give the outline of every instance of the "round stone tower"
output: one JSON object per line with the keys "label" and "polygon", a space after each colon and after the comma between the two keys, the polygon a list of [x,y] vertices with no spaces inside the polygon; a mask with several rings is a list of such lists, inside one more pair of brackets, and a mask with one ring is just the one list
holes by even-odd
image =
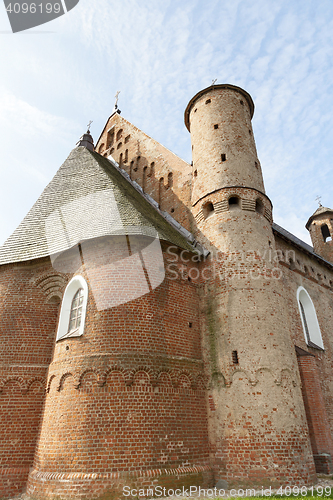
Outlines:
{"label": "round stone tower", "polygon": [[328,261],[333,262],[333,210],[322,206],[320,206],[309,219],[305,227],[309,230],[314,249],[314,251]]}
{"label": "round stone tower", "polygon": [[251,96],[241,89],[230,85],[217,85],[200,92],[191,100],[185,112],[185,122],[188,129],[191,133],[193,164],[193,175],[194,179],[192,195],[192,202],[195,203],[209,192],[229,186],[251,187],[264,192],[264,186],[251,124],[251,120],[254,110],[254,106]]}
{"label": "round stone tower", "polygon": [[192,209],[197,225],[197,236],[211,251],[210,259],[202,264],[202,310],[206,313],[202,331],[207,370],[211,382],[209,398],[209,425],[211,457],[216,469],[216,479],[226,479],[230,485],[261,485],[297,484],[312,481],[315,475],[294,347],[291,338],[291,325],[283,295],[282,273],[279,267],[272,228],[272,205],[264,190],[264,185],[251,125],[254,105],[250,95],[240,88],[230,85],[215,85],[200,91],[189,103],[185,112],[185,123],[191,134],[193,155]]}

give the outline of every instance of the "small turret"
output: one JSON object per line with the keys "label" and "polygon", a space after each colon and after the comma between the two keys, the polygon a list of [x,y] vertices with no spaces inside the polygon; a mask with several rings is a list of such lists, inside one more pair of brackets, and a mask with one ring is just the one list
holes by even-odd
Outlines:
{"label": "small turret", "polygon": [[[77,143],[76,144],[77,147],[82,146],[87,148],[88,150],[93,151],[94,151],[94,142],[90,132],[89,125],[87,131],[87,132],[81,136],[81,137]],[[92,122],[89,124],[90,125]]]}
{"label": "small turret", "polygon": [[329,208],[320,205],[319,207],[309,219],[305,227],[309,230],[313,246],[316,253],[328,261],[333,262],[333,210]]}

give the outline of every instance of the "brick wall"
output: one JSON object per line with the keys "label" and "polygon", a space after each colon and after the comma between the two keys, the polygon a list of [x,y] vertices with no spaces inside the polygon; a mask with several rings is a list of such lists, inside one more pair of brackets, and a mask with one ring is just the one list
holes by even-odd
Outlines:
{"label": "brick wall", "polygon": [[316,363],[316,359],[314,355],[307,355],[302,351],[298,356],[298,360],[302,384],[302,390],[306,413],[312,449],[314,456],[317,472],[322,473],[329,474],[333,472],[332,462],[333,450],[333,443],[330,431],[325,404],[320,384],[319,375]]}
{"label": "brick wall", "polygon": [[[277,237],[276,242],[282,275],[281,279],[285,296],[291,315],[291,333],[293,341],[302,355],[297,356],[302,384],[302,390],[311,441],[317,472],[328,473],[332,468],[331,460],[332,452],[333,418],[333,377],[332,373],[333,359],[333,345],[331,333],[331,326],[333,319],[333,274],[329,267],[324,265],[316,258],[304,253],[296,247]],[[307,291],[313,303],[318,320],[324,346],[324,351],[308,346],[306,342],[297,301],[297,289],[301,286]]]}
{"label": "brick wall", "polygon": [[[39,497],[55,495],[70,497],[77,495],[78,487],[84,498],[97,497],[110,491],[117,492],[123,484],[140,484],[142,473],[150,485],[154,481],[166,482],[165,473],[170,475],[169,484],[185,484],[190,480],[195,484],[201,481],[208,485],[212,483],[209,459],[206,399],[206,382],[201,351],[197,283],[171,273],[157,288],[130,302],[98,310],[96,294],[118,294],[121,286],[111,268],[101,267],[110,240],[104,240],[104,244],[88,243],[84,250],[84,266],[76,272],[86,277],[89,284],[89,297],[84,336],[77,338],[68,338],[57,342],[48,376],[48,386],[42,429],[33,468],[29,478],[28,492]],[[122,257],[120,239],[111,253],[115,262]],[[163,245],[165,259],[175,259]],[[93,289],[92,282],[99,284],[99,290]],[[103,289],[103,282],[109,285]]]}
{"label": "brick wall", "polygon": [[251,99],[243,90],[229,86],[217,85],[204,90],[192,99],[185,113],[192,140],[194,178],[192,193],[193,211],[197,224],[196,237],[212,251],[208,263],[214,271],[203,280],[201,302],[204,355],[211,379],[209,395],[212,399],[209,412],[209,430],[212,461],[216,469],[216,477],[227,480],[231,485],[269,485],[309,483],[314,480],[315,474],[296,358],[290,332],[290,320],[280,280],[280,269],[271,257],[275,250],[275,243],[271,225],[271,202],[266,196],[251,125],[252,110]]}
{"label": "brick wall", "polygon": [[[333,342],[331,331],[333,319],[333,273],[328,266],[323,265],[315,258],[301,251],[296,247],[290,245],[279,237],[276,237],[277,258],[280,262],[281,274],[281,282],[290,315],[290,329],[292,340],[295,345],[315,356],[321,390],[324,401],[331,436],[333,436]],[[297,290],[301,285],[307,291],[314,305],[324,345],[324,351],[317,350],[307,345],[304,334],[299,309],[297,303]]]}
{"label": "brick wall", "polygon": [[13,495],[23,491],[35,451],[45,394],[46,374],[53,352],[58,306],[54,299],[59,302],[63,280],[54,272],[47,259],[34,264],[1,266],[0,271],[0,384],[0,496]]}
{"label": "brick wall", "polygon": [[[189,230],[191,226],[190,196],[191,190],[191,175],[192,169],[190,165],[140,130],[118,114],[114,114],[108,121],[96,145],[95,151],[105,156],[111,155],[129,175],[131,179],[135,181],[142,187],[144,192],[150,195],[159,204],[161,209],[166,211],[175,218],[182,225]],[[108,140],[109,130],[113,131],[111,144]]]}

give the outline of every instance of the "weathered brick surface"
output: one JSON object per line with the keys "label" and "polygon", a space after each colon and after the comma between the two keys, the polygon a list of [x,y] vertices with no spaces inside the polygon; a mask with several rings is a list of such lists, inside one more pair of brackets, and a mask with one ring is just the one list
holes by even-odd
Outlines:
{"label": "weathered brick surface", "polygon": [[256,150],[251,121],[251,112],[247,98],[251,99],[247,92],[228,89],[217,86],[211,88],[189,104],[187,110],[189,114],[188,127],[191,133],[193,165],[192,204],[196,203],[203,196],[218,189],[228,186],[241,186],[255,188],[265,193],[260,164]]}
{"label": "weathered brick surface", "polygon": [[[331,210],[315,216],[314,216],[312,221],[309,227],[311,238],[315,252],[322,256],[323,258],[332,263],[333,263],[333,213]],[[324,235],[322,234],[324,229]]]}
{"label": "weathered brick surface", "polygon": [[[193,190],[193,210],[198,226],[197,236],[210,246],[211,253],[210,264],[216,271],[203,285],[202,300],[204,353],[212,382],[211,393],[216,409],[210,412],[210,430],[211,456],[216,468],[217,477],[229,480],[231,484],[270,484],[308,482],[314,479],[315,472],[294,349],[290,333],[290,321],[280,281],[280,270],[270,257],[275,251],[275,241],[271,226],[271,205],[263,191],[263,183],[250,127],[251,109],[240,92],[216,87],[198,98],[191,106],[189,116],[194,158],[193,168],[197,170],[198,187]],[[210,136],[222,128],[223,134],[214,140]],[[212,142],[214,147],[210,157],[207,145]],[[231,147],[226,150],[223,138]],[[213,127],[214,122],[220,126]]]}
{"label": "weathered brick surface", "polygon": [[[303,397],[304,401],[312,449],[316,461],[316,457],[319,464],[319,470],[316,472],[323,472],[323,463],[319,456],[326,455],[333,456],[333,444],[329,426],[325,404],[320,385],[319,376],[316,364],[316,360],[315,356],[302,355],[298,357],[302,386]],[[332,466],[328,466],[325,472],[328,474],[333,472]],[[327,460],[324,461],[327,467]]]}
{"label": "weathered brick surface", "polygon": [[[129,176],[211,251],[206,259],[162,241],[163,261],[158,253],[152,255],[144,268],[142,254],[152,238],[116,235],[81,242],[74,266],[71,251],[58,257],[53,268],[48,258],[0,267],[0,496],[7,497],[26,490],[32,498],[123,498],[123,486],[144,487],[212,486],[220,479],[226,479],[230,486],[257,486],[302,485],[315,481],[315,473],[331,471],[333,423],[333,342],[331,332],[333,320],[333,270],[331,265],[272,229],[272,204],[266,196],[251,126],[253,103],[247,92],[227,86],[214,86],[193,97],[185,113],[186,123],[192,134],[193,168],[115,113],[108,121],[97,144],[97,151],[104,156],[112,155]],[[67,283],[75,274],[85,277],[89,291],[84,336],[55,341],[61,301]],[[297,303],[297,287],[304,287],[313,301],[323,339],[324,351],[307,346]],[[329,260],[330,240],[323,247],[315,226],[310,228],[316,251]],[[125,257],[141,254],[141,259],[123,266]],[[307,355],[296,357],[296,348]]]}
{"label": "weathered brick surface", "polygon": [[166,211],[190,231],[191,224],[191,213],[190,209],[191,189],[191,173],[192,169],[190,165],[137,128],[117,113],[110,117],[96,145],[96,151],[105,156],[111,155],[129,175],[131,179],[135,181],[142,187],[144,192],[150,195],[159,204],[161,209]]}
{"label": "weathered brick surface", "polygon": [[[333,345],[331,331],[331,326],[333,319],[333,270],[314,257],[303,253],[299,248],[292,246],[278,237],[276,241],[282,275],[281,282],[290,315],[291,323],[290,328],[292,339],[295,345],[312,355],[298,357],[302,382],[302,390],[306,409],[312,448],[318,472],[322,471],[323,460],[329,464],[330,460],[319,459],[318,455],[328,453],[332,456],[333,414],[333,374],[332,370],[333,364]],[[301,286],[306,289],[312,300],[317,316],[324,346],[324,351],[313,348],[307,345],[304,334],[300,315],[297,303],[297,289]]]}
{"label": "weathered brick surface", "polygon": [[[0,329],[0,436],[0,496],[16,494],[24,489],[36,446],[44,399],[47,369],[51,360],[54,347],[56,322],[62,281],[51,267],[48,260],[38,263],[0,267],[0,308],[1,312]],[[56,297],[58,303],[53,302]]]}
{"label": "weathered brick surface", "polygon": [[[89,297],[84,337],[63,339],[57,342],[48,375],[47,395],[41,433],[28,488],[29,493],[39,496],[53,492],[55,485],[58,496],[66,497],[75,493],[75,481],[57,481],[56,474],[84,474],[86,496],[90,498],[107,492],[115,481],[107,477],[105,483],[100,479],[109,473],[144,473],[148,476],[158,469],[186,468],[177,483],[182,482],[186,471],[195,479],[191,467],[199,467],[197,475],[209,468],[208,432],[206,405],[206,383],[201,352],[198,306],[198,296],[195,283],[180,278],[164,280],[162,284],[150,292],[130,302],[101,310],[96,308],[97,294],[118,294],[122,284],[102,266],[104,253],[109,253],[109,241],[88,244],[84,248],[84,266],[77,270],[78,274],[85,276],[89,284]],[[121,259],[120,247],[116,245],[112,254],[114,260]],[[109,287],[96,289],[92,286],[92,281],[102,286],[104,281]],[[98,489],[92,480],[94,474],[99,474]],[[52,481],[45,484],[46,474],[52,474]],[[165,246],[165,259],[171,255]],[[131,481],[136,484],[135,474]],[[140,237],[138,246],[143,245]],[[155,476],[164,474],[155,472]]]}

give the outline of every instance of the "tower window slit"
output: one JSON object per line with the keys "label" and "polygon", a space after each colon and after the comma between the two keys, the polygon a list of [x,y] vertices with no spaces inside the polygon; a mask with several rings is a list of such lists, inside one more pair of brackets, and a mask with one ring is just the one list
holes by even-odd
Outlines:
{"label": "tower window slit", "polygon": [[232,351],[232,360],[233,364],[239,364],[238,355],[238,354],[237,350],[233,350],[235,351]]}
{"label": "tower window slit", "polygon": [[256,212],[261,213],[259,214],[264,214],[264,207],[263,202],[259,199],[257,199],[256,202],[255,208]]}
{"label": "tower window slit", "polygon": [[229,210],[237,209],[238,208],[240,203],[240,199],[236,196],[233,196],[228,199]]}
{"label": "tower window slit", "polygon": [[111,147],[112,146],[114,142],[114,138],[115,130],[113,127],[112,129],[108,130],[107,135],[107,149]]}
{"label": "tower window slit", "polygon": [[212,202],[207,202],[207,203],[203,205],[202,210],[203,214],[205,219],[214,213],[214,206]]}
{"label": "tower window slit", "polygon": [[221,154],[221,158],[222,162],[226,161],[226,154],[222,153],[224,154]]}

